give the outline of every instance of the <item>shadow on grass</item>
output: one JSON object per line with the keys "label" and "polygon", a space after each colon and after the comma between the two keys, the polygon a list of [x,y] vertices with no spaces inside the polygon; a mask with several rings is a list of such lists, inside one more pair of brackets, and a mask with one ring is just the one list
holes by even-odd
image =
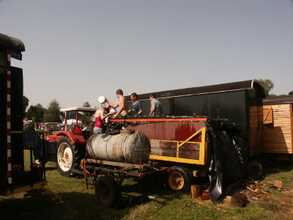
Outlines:
{"label": "shadow on grass", "polygon": [[128,208],[151,201],[155,201],[161,205],[166,205],[174,199],[180,198],[183,194],[183,193],[171,191],[166,185],[166,176],[162,176],[162,173],[157,175],[153,175],[138,182],[131,184],[124,184],[121,188],[122,196],[120,201],[118,204],[118,208],[123,208],[128,207]]}
{"label": "shadow on grass", "polygon": [[56,168],[58,167],[54,167],[50,166],[52,167],[46,167],[46,171],[50,171],[58,169]]}
{"label": "shadow on grass", "polygon": [[79,220],[84,219],[121,219],[128,211],[127,209],[123,210],[101,209],[98,208],[96,201],[93,195],[89,194],[75,192],[54,194],[48,191],[33,191],[28,193],[26,197],[21,199],[11,199],[0,201],[0,207],[1,219],[5,216],[3,219],[41,219],[43,220],[52,219],[56,220],[63,219]]}
{"label": "shadow on grass", "polygon": [[291,158],[279,158],[275,156],[268,156],[261,158],[261,162],[264,168],[265,174],[266,175],[275,174],[283,172],[286,172],[293,171],[293,162]]}
{"label": "shadow on grass", "polygon": [[51,219],[55,220],[64,219],[76,220],[97,219],[121,219],[129,213],[130,209],[138,205],[150,202],[149,195],[153,195],[151,199],[163,205],[167,204],[175,198],[180,198],[182,194],[172,193],[159,183],[153,180],[143,181],[139,183],[134,182],[129,184],[123,184],[121,189],[123,193],[121,198],[114,209],[100,209],[94,195],[89,193],[73,192],[66,192],[56,193],[46,190],[30,191],[24,198],[18,199],[9,199],[0,201],[0,207],[1,219],[25,219],[31,219],[29,220],[38,219],[44,220]]}

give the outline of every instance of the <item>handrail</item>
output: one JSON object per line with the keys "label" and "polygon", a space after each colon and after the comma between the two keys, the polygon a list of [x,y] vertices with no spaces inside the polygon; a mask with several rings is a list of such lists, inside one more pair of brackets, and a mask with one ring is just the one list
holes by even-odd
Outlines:
{"label": "handrail", "polygon": [[[206,149],[207,145],[206,140],[206,132],[207,128],[206,127],[202,127],[202,128],[198,130],[195,132],[185,140],[184,141],[166,140],[159,140],[161,141],[168,142],[177,143],[176,148],[176,156],[165,156],[153,154],[150,155],[150,159],[153,160],[166,161],[178,163],[194,164],[199,165],[203,165],[205,164],[206,154]],[[193,159],[183,158],[179,157],[180,149],[183,145],[188,143],[189,144],[198,144],[199,146],[199,158],[197,159]],[[200,141],[194,142],[196,141],[190,141],[191,139],[195,137],[200,134],[201,134],[201,136]]]}

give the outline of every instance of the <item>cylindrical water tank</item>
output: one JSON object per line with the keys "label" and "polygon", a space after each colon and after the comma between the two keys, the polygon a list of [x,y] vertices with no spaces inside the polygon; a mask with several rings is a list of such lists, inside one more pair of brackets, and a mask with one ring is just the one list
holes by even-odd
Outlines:
{"label": "cylindrical water tank", "polygon": [[148,161],[150,153],[150,142],[148,138],[143,134],[138,132],[130,133],[124,132],[114,135],[110,135],[100,134],[94,135],[88,140],[86,148],[88,158],[95,159],[114,161],[120,162],[137,163],[143,163]]}

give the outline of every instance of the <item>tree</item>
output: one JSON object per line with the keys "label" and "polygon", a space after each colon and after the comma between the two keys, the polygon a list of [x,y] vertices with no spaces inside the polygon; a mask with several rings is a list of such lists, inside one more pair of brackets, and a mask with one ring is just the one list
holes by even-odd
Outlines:
{"label": "tree", "polygon": [[91,107],[90,103],[87,101],[83,103],[83,107]]}
{"label": "tree", "polygon": [[51,101],[49,105],[47,110],[44,115],[44,121],[49,122],[60,122],[60,107],[59,103],[55,100],[54,100],[52,101]]}
{"label": "tree", "polygon": [[30,106],[28,110],[26,116],[27,114],[27,118],[34,121],[35,122],[40,123],[38,122],[43,122],[44,120],[44,115],[46,111],[46,109],[40,104],[38,104],[34,106],[32,105]]}
{"label": "tree", "polygon": [[23,112],[25,116],[26,112],[26,111],[29,105],[29,99],[25,96],[23,96]]}
{"label": "tree", "polygon": [[[84,125],[89,125],[91,121],[91,118],[92,114],[88,112],[83,113],[85,114],[80,115],[80,118]],[[83,107],[91,107],[90,103],[87,101],[85,103],[84,101]]]}
{"label": "tree", "polygon": [[288,95],[293,95],[293,90],[291,91],[290,91]]}
{"label": "tree", "polygon": [[271,90],[274,88],[274,83],[269,79],[260,79],[258,80],[257,80],[262,86],[264,88],[265,94],[266,96],[270,95]]}

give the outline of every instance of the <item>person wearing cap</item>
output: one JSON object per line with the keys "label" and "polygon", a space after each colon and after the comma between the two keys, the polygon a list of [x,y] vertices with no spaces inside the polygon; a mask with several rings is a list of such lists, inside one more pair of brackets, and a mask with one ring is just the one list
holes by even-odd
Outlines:
{"label": "person wearing cap", "polygon": [[114,118],[118,116],[126,116],[127,114],[127,112],[126,107],[124,94],[122,89],[117,89],[116,92],[117,99],[117,103],[112,106],[116,111],[116,115],[115,113]]}
{"label": "person wearing cap", "polygon": [[142,109],[141,104],[138,97],[137,93],[133,92],[132,94],[131,92],[130,99],[131,103],[129,109],[128,114],[132,115],[130,116],[134,116],[136,117],[142,115]]}
{"label": "person wearing cap", "polygon": [[104,120],[106,116],[109,105],[107,100],[104,96],[100,96],[99,98],[98,96],[98,103],[100,104],[100,108],[98,108],[94,115],[94,128],[93,133],[96,134],[101,134],[103,132]]}

